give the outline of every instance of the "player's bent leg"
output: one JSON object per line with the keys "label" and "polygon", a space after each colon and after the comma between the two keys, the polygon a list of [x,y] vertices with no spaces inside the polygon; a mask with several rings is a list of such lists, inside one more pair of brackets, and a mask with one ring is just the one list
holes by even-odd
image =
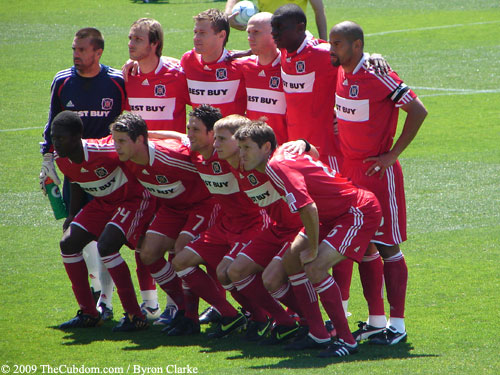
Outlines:
{"label": "player's bent leg", "polygon": [[233,261],[232,259],[224,258],[223,258],[216,268],[217,277],[220,282],[222,285],[226,285],[231,284],[231,281],[229,277],[227,272],[229,268]]}
{"label": "player's bent leg", "polygon": [[274,258],[264,270],[262,274],[263,283],[267,290],[271,293],[275,292],[279,289],[284,285],[288,283],[288,278],[283,265],[282,260]]}
{"label": "player's bent leg", "polygon": [[346,258],[331,247],[325,243],[321,243],[318,250],[318,255],[314,261],[305,265],[304,269],[309,279],[313,284],[319,282],[329,275],[328,271],[330,268],[339,263]]}
{"label": "player's bent leg", "polygon": [[164,256],[166,252],[172,249],[175,243],[175,240],[167,236],[157,233],[147,232],[141,249],[140,256],[143,263],[147,266],[152,264]]}
{"label": "player's bent leg", "polygon": [[185,248],[178,253],[177,253],[173,260],[172,259],[172,264],[176,272],[182,271],[190,267],[195,267],[205,263],[203,259],[197,254]]}
{"label": "player's bent leg", "polygon": [[263,268],[252,260],[245,256],[240,253],[233,262],[229,266],[227,270],[227,275],[231,282],[237,282],[242,280],[250,276],[258,273],[263,271]]}
{"label": "player's bent leg", "polygon": [[64,233],[60,241],[60,245],[61,253],[68,255],[72,254],[81,253],[84,247],[89,243],[94,240],[95,240],[95,236],[85,230],[78,225],[72,223]]}

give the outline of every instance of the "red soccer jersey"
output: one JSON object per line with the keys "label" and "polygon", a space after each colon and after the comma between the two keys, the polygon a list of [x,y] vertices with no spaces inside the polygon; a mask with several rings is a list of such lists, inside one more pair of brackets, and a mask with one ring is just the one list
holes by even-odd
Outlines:
{"label": "red soccer jersey", "polygon": [[282,77],[287,107],[287,119],[288,139],[293,140],[304,138],[316,147],[321,155],[330,155],[339,156],[338,140],[334,135],[334,109],[335,93],[334,89],[336,84],[338,68],[331,66],[329,51],[330,45],[323,41],[314,39],[308,34],[302,44],[294,53],[288,53],[285,49],[281,50]]}
{"label": "red soccer jersey", "polygon": [[289,140],[288,137],[286,121],[286,104],[281,75],[280,54],[272,63],[266,65],[261,65],[257,56],[252,56],[242,60],[242,69],[245,81],[247,96],[247,117],[252,120],[257,120],[263,117],[267,118],[266,123],[273,128],[277,138],[277,142],[281,144]]}
{"label": "red soccer jersey", "polygon": [[232,168],[233,173],[238,179],[239,186],[255,204],[264,209],[265,209],[270,218],[275,221],[277,226],[281,228],[294,228],[299,229],[303,226],[299,215],[290,211],[286,202],[278,191],[273,186],[267,174],[255,170],[249,171],[241,171]]}
{"label": "red soccer jersey", "polygon": [[149,130],[171,130],[183,133],[186,133],[186,106],[189,102],[188,90],[185,75],[181,67],[173,62],[160,60],[158,66],[154,71],[146,74],[139,72],[136,76],[129,75],[126,85],[126,89],[128,96],[128,102],[130,111],[139,115],[146,121]]}
{"label": "red soccer jersey", "polygon": [[279,147],[273,154],[266,167],[266,173],[275,187],[285,198],[292,212],[296,212],[301,208],[315,201],[317,207],[320,221],[329,221],[349,211],[350,207],[356,204],[358,188],[350,181],[328,167],[320,161],[316,161],[306,154],[301,155],[285,152],[283,147]]}
{"label": "red soccer jersey", "polygon": [[160,198],[168,200],[168,206],[177,209],[186,209],[190,207],[194,204],[204,200],[210,198],[210,194],[201,180],[195,167],[191,161],[188,147],[179,141],[175,140],[151,140],[149,143],[149,163],[146,165],[141,165],[128,161],[126,164],[142,185],[153,195]]}
{"label": "red soccer jersey", "polygon": [[198,153],[192,153],[192,159],[198,171],[201,178],[210,192],[212,193],[216,201],[221,207],[221,214],[227,229],[232,228],[232,231],[239,231],[258,219],[259,217],[263,219],[263,224],[267,222],[268,218],[248,197],[239,187],[238,182],[231,170],[232,169],[228,162],[218,158],[216,151],[214,150],[210,158],[206,160]]}
{"label": "red soccer jersey", "polygon": [[181,59],[181,63],[186,75],[189,95],[192,106],[196,107],[202,104],[209,104],[220,109],[223,117],[233,114],[245,115],[246,101],[244,81],[240,66],[241,62],[237,60],[228,60],[229,52],[224,49],[222,55],[216,62],[210,63],[203,62],[200,55],[195,53],[194,49],[185,53]]}
{"label": "red soccer jersey", "polygon": [[364,66],[365,55],[352,73],[345,73],[343,69],[339,68],[339,78],[337,83],[336,106],[341,149],[345,159],[356,159],[361,160],[371,156],[376,156],[389,151],[392,146],[397,126],[399,107],[410,102],[416,98],[416,94],[405,85],[395,72],[391,72],[386,76],[379,76]]}
{"label": "red soccer jersey", "polygon": [[84,160],[81,164],[74,163],[68,158],[63,158],[56,156],[56,163],[63,174],[73,183],[78,183],[85,192],[106,203],[112,205],[117,204],[124,200],[128,200],[137,197],[142,197],[144,189],[139,183],[134,176],[125,166],[120,160],[115,150],[112,138],[109,136],[101,139],[94,139],[82,140],[84,155]]}

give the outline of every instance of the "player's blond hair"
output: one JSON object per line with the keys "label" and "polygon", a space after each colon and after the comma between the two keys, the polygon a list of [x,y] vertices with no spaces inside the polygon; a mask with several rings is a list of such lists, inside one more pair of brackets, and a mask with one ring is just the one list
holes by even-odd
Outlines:
{"label": "player's blond hair", "polygon": [[147,30],[149,39],[149,43],[157,43],[155,54],[161,59],[164,40],[164,33],[162,27],[160,23],[154,19],[150,18],[141,18],[133,23],[131,26],[131,29],[136,28],[143,29]]}
{"label": "player's blond hair", "polygon": [[243,126],[250,124],[251,120],[243,116],[235,114],[232,114],[217,121],[214,125],[214,131],[218,130],[227,129],[231,134],[235,134],[238,129]]}

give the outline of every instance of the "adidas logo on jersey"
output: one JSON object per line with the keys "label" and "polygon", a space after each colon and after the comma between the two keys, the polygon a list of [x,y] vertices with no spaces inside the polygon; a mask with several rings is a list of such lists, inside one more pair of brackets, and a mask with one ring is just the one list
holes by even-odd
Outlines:
{"label": "adidas logo on jersey", "polygon": [[89,171],[87,170],[86,169],[82,167],[80,171],[81,173],[85,173]]}
{"label": "adidas logo on jersey", "polygon": [[75,107],[71,100],[66,104],[67,109],[68,108],[73,108]]}
{"label": "adidas logo on jersey", "polygon": [[147,78],[140,84],[144,86],[149,86],[149,82],[148,82]]}
{"label": "adidas logo on jersey", "polygon": [[148,171],[144,169],[143,171],[142,169],[142,173],[145,175],[150,175]]}
{"label": "adidas logo on jersey", "polygon": [[264,71],[265,70],[261,70],[259,74],[257,75],[260,77],[265,77],[266,75]]}
{"label": "adidas logo on jersey", "polygon": [[343,86],[348,86],[348,81],[346,78],[343,82]]}

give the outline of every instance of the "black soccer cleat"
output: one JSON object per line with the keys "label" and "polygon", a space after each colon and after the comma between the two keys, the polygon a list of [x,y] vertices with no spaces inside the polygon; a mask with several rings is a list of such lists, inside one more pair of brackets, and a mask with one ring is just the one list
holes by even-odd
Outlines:
{"label": "black soccer cleat", "polygon": [[381,345],[394,345],[400,342],[407,342],[407,335],[406,331],[401,333],[397,331],[394,327],[390,326],[390,327],[383,330],[383,331],[376,335],[371,336],[369,342],[370,344]]}
{"label": "black soccer cleat", "polygon": [[245,340],[253,342],[258,341],[264,338],[267,333],[271,328],[272,324],[272,319],[268,319],[264,322],[257,322],[252,320],[248,321],[247,328],[245,336]]}
{"label": "black soccer cleat", "polygon": [[120,320],[119,324],[112,328],[112,332],[128,332],[144,330],[148,328],[149,326],[148,322],[146,318],[141,318],[128,313],[124,313],[124,317]]}
{"label": "black soccer cleat", "polygon": [[354,338],[357,342],[359,342],[363,340],[368,339],[372,336],[380,333],[384,331],[386,327],[376,327],[369,325],[365,322],[359,321],[358,324],[358,330],[352,332],[352,334]]}
{"label": "black soccer cleat", "polygon": [[77,315],[73,318],[59,325],[59,329],[80,328],[88,328],[95,327],[99,326],[103,324],[103,319],[102,321],[100,314],[96,317],[88,314],[84,314],[82,310],[78,310]]}
{"label": "black soccer cleat", "polygon": [[[182,316],[178,321],[172,328],[168,327],[165,328],[161,331],[166,332],[167,336],[178,336],[195,335],[200,333],[200,324],[186,317]],[[167,328],[169,328],[168,330],[167,332]]]}
{"label": "black soccer cleat", "polygon": [[296,350],[319,349],[327,349],[331,343],[331,339],[325,342],[318,342],[308,335],[302,337],[298,337],[284,347],[285,350]]}
{"label": "black soccer cleat", "polygon": [[318,357],[324,358],[333,357],[341,357],[350,355],[354,354],[358,352],[358,343],[352,344],[352,345],[345,343],[342,339],[338,339],[338,340],[334,342],[324,351],[319,353]]}
{"label": "black soccer cleat", "polygon": [[199,319],[200,324],[204,324],[217,323],[219,322],[221,318],[221,314],[212,306],[211,306],[206,309],[200,314]]}
{"label": "black soccer cleat", "polygon": [[290,326],[286,325],[275,325],[272,329],[269,337],[260,342],[265,345],[275,345],[283,343],[297,336],[299,332],[300,327],[298,323]]}
{"label": "black soccer cleat", "polygon": [[113,312],[113,310],[107,307],[107,305],[103,302],[102,301],[98,308],[101,314],[101,318],[103,321],[107,321],[112,319],[114,315]]}
{"label": "black soccer cleat", "polygon": [[222,317],[219,323],[214,331],[208,334],[208,338],[221,338],[226,336],[240,327],[245,325],[247,322],[247,318],[243,313],[239,312],[236,316],[232,317]]}

